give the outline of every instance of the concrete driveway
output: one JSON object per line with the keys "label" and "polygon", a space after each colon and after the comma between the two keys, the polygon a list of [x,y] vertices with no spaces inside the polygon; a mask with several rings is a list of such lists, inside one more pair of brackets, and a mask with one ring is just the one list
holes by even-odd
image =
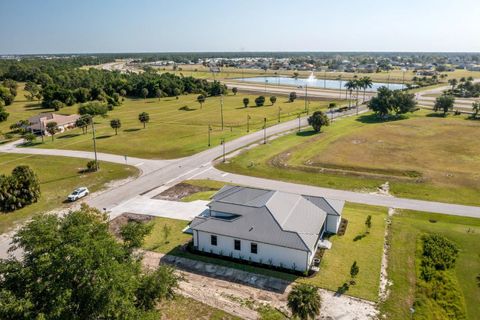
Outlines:
{"label": "concrete driveway", "polygon": [[188,202],[170,201],[158,199],[153,199],[146,196],[139,195],[111,209],[110,214],[110,220],[126,212],[145,215],[191,221],[195,217],[208,209],[207,205],[210,201],[195,200],[197,201]]}

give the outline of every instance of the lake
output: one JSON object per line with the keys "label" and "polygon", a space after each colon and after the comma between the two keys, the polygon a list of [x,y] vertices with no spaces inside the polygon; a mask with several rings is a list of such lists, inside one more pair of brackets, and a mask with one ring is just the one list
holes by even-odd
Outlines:
{"label": "lake", "polygon": [[[267,76],[265,77],[253,77],[234,79],[238,81],[258,83],[273,85],[288,85],[298,87],[303,87],[307,84],[308,87],[317,88],[336,89],[340,89],[344,90],[345,86],[346,80],[328,80],[319,79],[303,78],[281,77]],[[375,82],[372,84],[372,88],[367,89],[367,91],[377,91],[377,89],[383,86],[387,87],[393,90],[399,90],[405,87],[400,83],[387,83]]]}

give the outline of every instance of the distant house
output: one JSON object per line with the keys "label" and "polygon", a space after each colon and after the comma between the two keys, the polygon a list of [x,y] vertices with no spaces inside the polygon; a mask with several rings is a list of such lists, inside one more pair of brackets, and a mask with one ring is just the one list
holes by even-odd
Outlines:
{"label": "distant house", "polygon": [[311,196],[288,193],[277,191],[235,186],[225,186],[214,195],[212,201],[208,204],[209,210],[204,214],[195,218],[190,225],[193,235],[193,242],[195,249],[209,253],[251,261],[267,265],[282,267],[299,271],[308,271],[312,265],[317,249],[323,246],[329,248],[331,243],[323,239],[324,234],[337,232],[341,219],[341,215],[344,205],[344,201],[334,200]]}
{"label": "distant house", "polygon": [[42,113],[38,115],[30,118],[28,120],[30,124],[26,129],[37,134],[49,135],[46,130],[48,122],[56,122],[59,132],[63,132],[67,130],[75,127],[75,121],[81,117],[77,114],[71,115],[63,115],[52,113]]}

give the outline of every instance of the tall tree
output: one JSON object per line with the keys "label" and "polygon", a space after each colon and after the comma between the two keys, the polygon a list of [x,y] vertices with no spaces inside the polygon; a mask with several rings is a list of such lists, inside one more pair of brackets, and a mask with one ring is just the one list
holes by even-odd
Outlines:
{"label": "tall tree", "polygon": [[121,128],[121,123],[120,119],[113,119],[110,121],[110,125],[115,131],[115,135],[119,134],[118,133],[118,129]]}
{"label": "tall tree", "polygon": [[448,82],[452,87],[452,90],[454,90],[456,85],[458,84],[458,83],[457,79],[449,79]]}
{"label": "tall tree", "polygon": [[146,123],[148,123],[150,119],[150,117],[148,113],[147,112],[144,112],[140,113],[138,117],[139,121],[143,124],[144,130],[146,126]]}
{"label": "tall tree", "polygon": [[270,98],[269,98],[272,105],[274,105],[276,103],[277,99],[277,97],[275,96],[270,96]]}
{"label": "tall tree", "polygon": [[292,289],[288,296],[288,300],[287,304],[292,313],[293,316],[298,318],[302,320],[314,319],[320,315],[321,299],[318,293],[318,289],[312,285],[304,284],[296,284]]}
{"label": "tall tree", "polygon": [[35,98],[40,99],[41,97],[40,92],[40,88],[36,83],[29,81],[25,84],[24,89],[24,90],[28,92],[29,94],[24,96],[30,101],[33,101]]}
{"label": "tall tree", "polygon": [[51,121],[53,122],[48,122],[46,125],[46,131],[51,135],[52,139],[53,142],[54,140],[54,135],[59,131],[57,122]]}
{"label": "tall tree", "polygon": [[329,126],[330,122],[327,116],[321,111],[315,111],[308,119],[308,123],[312,126],[315,132],[320,132],[323,125],[324,126]]}
{"label": "tall tree", "polygon": [[155,97],[157,97],[160,101],[160,99],[162,96],[162,90],[158,88],[156,88],[155,91]]}
{"label": "tall tree", "polygon": [[444,116],[446,116],[449,111],[453,110],[455,99],[452,95],[444,94],[438,97],[437,97],[435,102],[434,109],[435,112],[440,111],[442,111]]}
{"label": "tall tree", "polygon": [[249,104],[250,100],[249,102],[249,98],[244,98],[243,101],[244,107],[247,108]]}
{"label": "tall tree", "polygon": [[350,95],[349,102],[349,107],[351,107],[351,103],[353,90],[355,90],[357,87],[357,82],[354,80],[350,80],[346,82],[344,86],[349,92],[349,97]]}
{"label": "tall tree", "polygon": [[11,258],[0,261],[0,319],[143,319],[158,318],[155,307],[160,300],[171,298],[178,281],[171,268],[163,266],[152,272],[143,272],[141,265],[141,258],[129,248],[125,248],[108,230],[108,218],[98,210],[82,205],[81,209],[64,216],[50,215],[37,215],[14,235],[13,245],[23,251],[22,259]]}
{"label": "tall tree", "polygon": [[480,101],[479,101],[472,103],[472,112],[473,110],[472,118],[475,119],[477,118],[478,114],[480,111]]}
{"label": "tall tree", "polygon": [[9,115],[9,113],[8,113],[3,105],[3,103],[1,99],[0,100],[0,122],[6,121],[8,119]]}
{"label": "tall tree", "polygon": [[368,88],[372,88],[373,84],[373,82],[371,78],[366,76],[364,77],[363,77],[359,80],[360,82],[361,87],[363,90],[363,102],[365,102],[366,98],[366,91]]}
{"label": "tall tree", "polygon": [[293,102],[297,99],[297,95],[296,92],[290,92],[289,95],[289,102]]}
{"label": "tall tree", "polygon": [[149,93],[149,90],[146,88],[142,88],[141,92],[143,99],[146,99]]}
{"label": "tall tree", "polygon": [[204,101],[205,103],[206,97],[202,94],[197,97],[197,101],[200,105],[202,110],[203,106]]}

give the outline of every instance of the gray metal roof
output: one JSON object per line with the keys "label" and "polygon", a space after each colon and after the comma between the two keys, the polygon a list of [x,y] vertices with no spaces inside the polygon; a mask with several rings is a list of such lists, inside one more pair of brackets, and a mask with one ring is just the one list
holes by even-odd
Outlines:
{"label": "gray metal roof", "polygon": [[314,252],[317,239],[328,214],[340,215],[343,208],[343,201],[328,200],[320,197],[307,196],[277,191],[228,185],[224,187],[213,196],[213,201],[209,204],[210,210],[238,215],[237,218],[227,220],[209,216],[195,218],[190,225],[192,229],[212,233],[218,234],[302,250]]}

